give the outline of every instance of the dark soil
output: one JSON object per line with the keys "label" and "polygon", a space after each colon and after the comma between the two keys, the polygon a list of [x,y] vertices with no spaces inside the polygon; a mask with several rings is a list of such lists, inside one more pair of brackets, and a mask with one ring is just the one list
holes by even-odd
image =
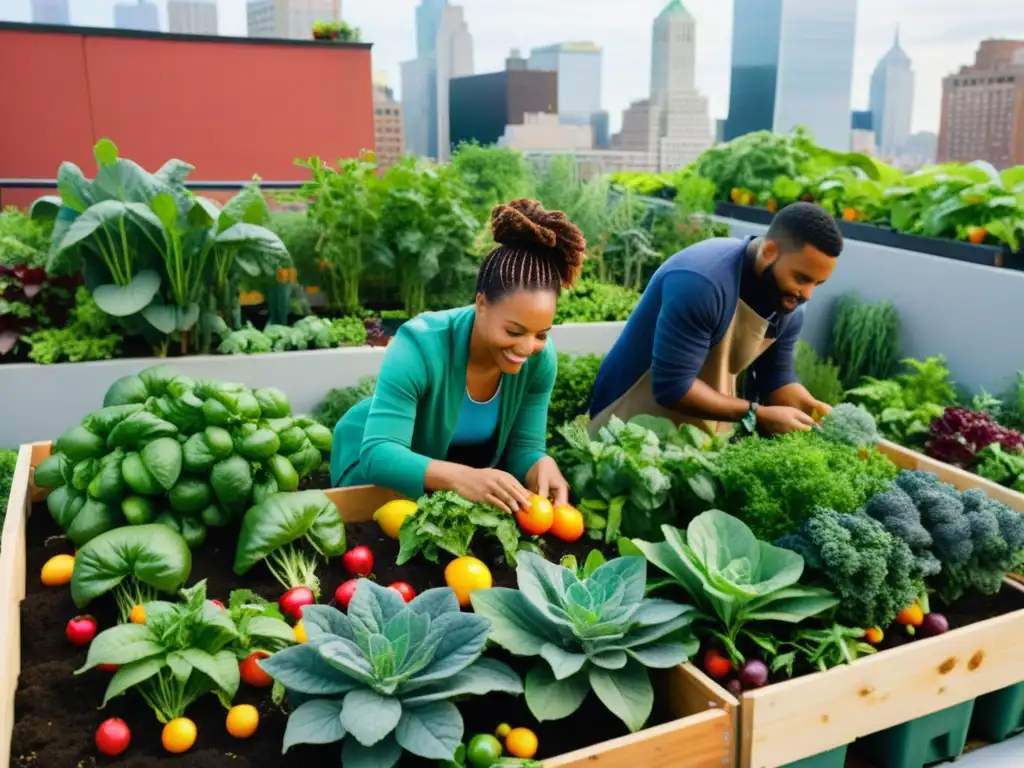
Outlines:
{"label": "dark soil", "polygon": [[[45,588],[37,578],[42,566],[52,555],[74,551],[51,519],[44,504],[38,504],[28,524],[26,596],[21,612],[21,671],[16,698],[11,768],[86,768],[109,765],[137,768],[164,765],[180,768],[288,768],[339,764],[340,746],[299,747],[280,755],[287,714],[271,702],[269,692],[241,686],[235,702],[255,704],[262,714],[258,732],[248,740],[235,740],[224,728],[225,709],[210,695],[192,705],[187,714],[198,724],[199,736],[191,752],[178,756],[165,753],[160,744],[161,725],[140,698],[131,692],[99,710],[110,674],[95,670],[76,676],[73,672],[84,663],[87,652],[68,643],[63,632],[67,621],[78,613],[66,588]],[[465,740],[477,732],[492,732],[500,722],[533,728],[540,740],[539,758],[550,757],[628,733],[625,727],[590,694],[580,711],[570,719],[537,725],[520,696],[492,695],[468,699],[461,707],[465,721]],[[206,578],[208,596],[227,602],[231,590],[245,587],[271,599],[283,590],[261,565],[241,579],[232,572],[236,534],[229,530],[211,530],[205,544],[194,552],[190,584]],[[384,536],[374,523],[347,525],[349,547],[365,543],[375,553],[375,579],[381,584],[407,580],[417,591],[444,585],[443,568],[419,558],[399,569],[393,564],[398,551],[398,542]],[[94,745],[95,728],[107,717],[122,717],[132,730],[132,742],[127,752],[115,759],[100,756]],[[514,586],[514,573],[504,564],[499,548],[480,543],[477,554],[492,567],[496,585]],[[329,601],[335,588],[348,578],[337,560],[319,568],[323,601]],[[544,554],[554,561],[571,552],[582,562],[593,545],[584,541],[569,545],[553,541]],[[116,622],[116,610],[111,598],[103,597],[87,608],[103,630]],[[671,716],[657,707],[648,725],[667,722]],[[504,658],[523,674],[527,666],[517,659]],[[407,757],[401,766],[434,765]]]}

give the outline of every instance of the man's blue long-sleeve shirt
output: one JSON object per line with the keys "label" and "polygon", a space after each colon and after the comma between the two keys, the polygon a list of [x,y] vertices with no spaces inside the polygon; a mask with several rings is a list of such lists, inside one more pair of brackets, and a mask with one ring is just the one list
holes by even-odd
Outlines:
{"label": "man's blue long-sleeve shirt", "polygon": [[[719,344],[727,331],[741,297],[760,315],[770,320],[777,297],[757,292],[746,252],[752,238],[714,238],[694,245],[668,258],[654,274],[619,338],[601,365],[593,391],[590,409],[592,417],[617,400],[650,368],[654,398],[664,408],[674,408],[693,385],[711,349]],[[756,396],[762,400],[781,387],[797,381],[793,352],[803,324],[803,308],[772,321],[767,336],[777,340],[750,367]]]}

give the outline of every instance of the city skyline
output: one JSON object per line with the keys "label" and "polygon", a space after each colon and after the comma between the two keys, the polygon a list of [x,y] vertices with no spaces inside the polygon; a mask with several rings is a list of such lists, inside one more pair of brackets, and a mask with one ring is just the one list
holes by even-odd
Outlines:
{"label": "city skyline", "polygon": [[[635,0],[627,12],[615,0],[523,0],[514,6],[495,6],[486,0],[461,0],[476,43],[476,72],[501,71],[510,48],[530,49],[569,40],[591,40],[604,50],[603,106],[610,114],[616,131],[622,111],[648,91],[651,48],[649,22],[662,9],[665,0]],[[851,109],[867,109],[871,75],[877,62],[891,46],[895,27],[901,27],[901,44],[914,63],[916,82],[912,131],[939,129],[943,78],[972,61],[979,42],[987,38],[1024,38],[1024,5],[1009,5],[1003,0],[977,0],[969,5],[955,0],[859,0]],[[386,13],[372,0],[345,0],[344,19],[363,30],[364,39],[374,44],[374,70],[385,71],[400,100],[400,62],[416,58],[415,8],[419,0],[390,0]],[[709,97],[714,119],[728,115],[733,3],[720,0],[686,0],[685,5],[696,18],[700,31],[697,55],[697,88]],[[92,26],[111,26],[113,0],[70,0],[71,23]],[[219,24],[223,35],[246,35],[246,0],[219,0]],[[31,21],[31,0],[4,0],[0,18],[17,21]],[[166,0],[156,0],[162,24],[166,27]]]}

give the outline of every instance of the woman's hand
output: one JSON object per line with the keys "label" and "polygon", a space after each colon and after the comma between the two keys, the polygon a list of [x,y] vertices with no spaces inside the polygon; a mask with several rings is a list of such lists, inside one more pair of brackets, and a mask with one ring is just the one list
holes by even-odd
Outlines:
{"label": "woman's hand", "polygon": [[528,487],[538,495],[552,500],[555,506],[569,504],[569,485],[560,471],[555,461],[551,457],[545,456],[536,462],[528,473],[526,478]]}
{"label": "woman's hand", "polygon": [[513,475],[497,469],[476,469],[462,467],[452,485],[452,490],[470,502],[486,503],[513,514],[519,509],[529,505],[530,494]]}

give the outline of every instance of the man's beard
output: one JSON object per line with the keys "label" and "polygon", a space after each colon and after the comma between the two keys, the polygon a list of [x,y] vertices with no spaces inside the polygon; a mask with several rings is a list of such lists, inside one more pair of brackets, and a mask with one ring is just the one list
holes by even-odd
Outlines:
{"label": "man's beard", "polygon": [[[773,263],[765,268],[759,278],[760,285],[765,294],[775,296],[776,311],[782,314],[790,314],[807,301],[796,294],[784,292],[778,282],[775,272],[775,264]],[[795,306],[789,307],[783,302],[787,298],[793,300]]]}

